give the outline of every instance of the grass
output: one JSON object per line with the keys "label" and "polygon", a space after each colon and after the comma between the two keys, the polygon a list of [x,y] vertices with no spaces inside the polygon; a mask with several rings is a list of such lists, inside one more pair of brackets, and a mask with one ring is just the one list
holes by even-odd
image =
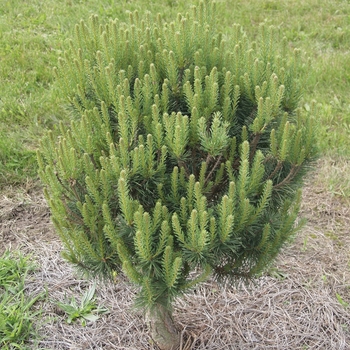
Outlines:
{"label": "grass", "polygon": [[35,152],[31,149],[32,145],[22,138],[22,135],[17,131],[12,131],[6,132],[4,129],[0,131],[0,184],[6,185],[10,182],[11,184],[20,185],[23,183],[24,177],[35,178],[36,176],[36,163]]}
{"label": "grass", "polygon": [[[69,118],[55,89],[52,70],[72,33],[76,22],[96,13],[103,19],[111,17],[125,18],[126,10],[161,12],[168,18],[189,8],[190,2],[182,0],[153,1],[149,0],[45,0],[2,0],[0,6],[0,189],[5,193],[8,186],[20,187],[29,180],[36,181],[36,169],[35,150],[39,139],[46,129],[54,127],[59,121]],[[301,106],[307,110],[312,100],[317,100],[318,140],[322,160],[318,165],[327,170],[316,180],[323,182],[332,194],[350,203],[350,181],[346,180],[350,165],[350,104],[349,100],[350,82],[350,9],[348,0],[275,0],[250,1],[242,0],[217,0],[220,20],[223,30],[229,34],[233,23],[240,23],[252,37],[256,34],[258,25],[263,22],[280,27],[291,48],[300,47],[305,61],[309,57],[311,61],[311,70],[304,80],[304,94]],[[26,339],[33,335],[32,320],[39,315],[32,309],[37,297],[26,297],[24,284],[25,278],[32,268],[25,258],[7,253],[0,259],[0,346],[4,349],[17,347],[24,350]],[[80,310],[77,318],[83,317],[87,311],[81,306],[66,304]],[[348,306],[341,296],[337,296],[338,300]]]}
{"label": "grass", "polygon": [[33,327],[33,321],[40,316],[40,311],[33,309],[33,305],[44,296],[45,292],[35,296],[27,296],[25,292],[25,283],[28,273],[34,270],[33,264],[26,258],[21,255],[16,255],[12,254],[7,250],[0,259],[0,347],[5,350],[9,349],[24,349],[29,338],[37,336]]}

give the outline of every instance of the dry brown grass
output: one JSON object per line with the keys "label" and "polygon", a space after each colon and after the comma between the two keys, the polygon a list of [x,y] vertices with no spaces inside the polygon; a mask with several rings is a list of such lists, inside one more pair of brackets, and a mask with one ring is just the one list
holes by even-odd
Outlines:
{"label": "dry brown grass", "polygon": [[[274,266],[249,289],[219,288],[215,282],[210,281],[200,286],[184,298],[177,301],[174,316],[183,334],[183,349],[294,349],[350,349],[350,310],[339,302],[337,295],[346,303],[350,303],[350,234],[350,208],[345,199],[332,194],[324,181],[333,164],[322,159],[305,187],[302,214],[308,218],[308,223],[292,243],[283,252]],[[63,301],[72,296],[79,300],[84,292],[92,283],[78,278],[71,267],[60,258],[61,245],[52,231],[47,208],[42,197],[36,193],[30,194],[20,194],[3,195],[0,202],[0,253],[7,247],[18,248],[25,253],[32,253],[39,267],[26,286],[30,292],[34,293],[47,289],[48,297],[40,306],[43,310],[43,319],[38,321],[39,333],[42,338],[39,343],[32,344],[32,349],[137,349],[156,349],[149,337],[141,314],[132,309],[132,302],[135,291],[121,276],[114,286],[97,285],[97,298],[99,305],[109,308],[109,313],[102,316],[99,320],[84,327],[78,322],[70,325],[65,322],[66,316],[54,305],[58,301]]]}

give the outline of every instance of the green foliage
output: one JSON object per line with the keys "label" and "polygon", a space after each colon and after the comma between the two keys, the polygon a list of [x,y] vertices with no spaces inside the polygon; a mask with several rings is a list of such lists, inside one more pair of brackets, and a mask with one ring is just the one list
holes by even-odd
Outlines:
{"label": "green foliage", "polygon": [[86,321],[90,321],[93,322],[99,319],[99,314],[105,313],[108,311],[107,309],[98,307],[96,304],[94,296],[95,292],[95,287],[94,285],[85,292],[79,306],[74,297],[67,303],[57,302],[57,306],[62,310],[68,315],[67,319],[67,323],[71,323],[80,318],[81,318],[81,323],[84,327],[86,325]]}
{"label": "green foliage", "polygon": [[34,297],[29,297],[24,294],[24,283],[28,272],[32,271],[34,267],[27,258],[20,255],[15,256],[7,250],[0,259],[0,343],[1,349],[24,349],[26,343],[35,333],[33,326],[33,321],[40,315],[41,311],[36,311],[31,307],[39,300],[46,294],[42,293]]}
{"label": "green foliage", "polygon": [[71,109],[72,119],[70,125],[60,124],[60,136],[56,139],[51,131],[42,141],[38,156],[40,174],[56,228],[66,248],[65,257],[83,270],[99,276],[113,277],[116,271],[122,271],[141,288],[137,301],[139,306],[150,307],[157,303],[170,306],[174,297],[186,291],[212,274],[219,280],[233,282],[249,279],[263,271],[274,259],[283,245],[298,228],[296,221],[301,199],[301,180],[315,152],[314,119],[299,109],[300,85],[297,74],[301,54],[295,49],[293,57],[286,56],[285,42],[274,27],[261,26],[257,42],[251,42],[240,26],[235,26],[232,36],[225,36],[216,29],[214,8],[200,3],[190,14],[180,15],[170,24],[148,13],[142,20],[137,12],[130,13],[128,23],[113,19],[103,26],[96,15],[91,17],[89,23],[82,21],[76,25],[74,38],[55,70],[59,86]]}

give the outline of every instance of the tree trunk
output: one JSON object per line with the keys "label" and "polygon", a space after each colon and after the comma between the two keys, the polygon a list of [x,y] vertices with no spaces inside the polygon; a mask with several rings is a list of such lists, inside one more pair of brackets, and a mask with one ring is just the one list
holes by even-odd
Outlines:
{"label": "tree trunk", "polygon": [[177,350],[180,345],[180,335],[176,328],[170,311],[162,305],[158,304],[151,309],[152,310],[147,311],[146,318],[147,323],[150,329],[150,333],[152,338],[160,349],[161,350]]}

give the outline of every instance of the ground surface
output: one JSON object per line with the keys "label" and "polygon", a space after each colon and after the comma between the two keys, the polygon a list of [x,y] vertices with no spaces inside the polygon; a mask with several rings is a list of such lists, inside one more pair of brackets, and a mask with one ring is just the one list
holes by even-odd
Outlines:
{"label": "ground surface", "polygon": [[[219,288],[213,281],[203,284],[184,299],[178,301],[175,310],[175,318],[183,333],[183,349],[339,349],[345,350],[350,349],[350,222],[350,204],[323,187],[324,179],[331,170],[336,170],[336,164],[330,160],[322,159],[306,184],[301,215],[309,221],[293,242],[283,252],[274,266],[249,289]],[[47,289],[48,297],[38,306],[43,308],[43,317],[37,325],[42,340],[29,346],[33,349],[155,349],[144,325],[142,315],[132,310],[132,300],[135,290],[120,277],[114,286],[97,285],[97,298],[100,305],[109,309],[109,313],[101,317],[98,321],[82,326],[79,321],[70,325],[65,322],[66,317],[56,306],[57,302],[75,296],[78,301],[84,292],[92,283],[78,278],[70,266],[60,257],[61,245],[52,228],[48,209],[40,191],[29,187],[20,191],[8,191],[0,200],[0,255],[7,248],[20,250],[26,254],[31,253],[39,268],[30,278],[27,285],[28,293],[36,294]],[[192,340],[192,345],[186,344],[186,339]]]}

